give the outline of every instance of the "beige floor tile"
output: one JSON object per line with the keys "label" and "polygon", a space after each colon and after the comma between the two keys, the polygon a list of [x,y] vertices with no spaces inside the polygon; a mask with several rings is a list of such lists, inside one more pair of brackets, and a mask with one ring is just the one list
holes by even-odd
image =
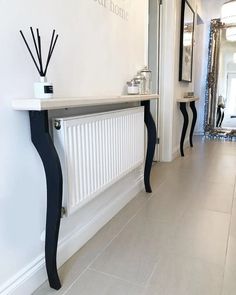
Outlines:
{"label": "beige floor tile", "polygon": [[154,273],[147,288],[146,295],[216,295],[220,295],[222,287],[223,279],[223,268],[216,265],[204,262],[199,259],[189,258],[173,255],[163,255],[159,261],[157,265]]}
{"label": "beige floor tile", "polygon": [[186,212],[179,223],[170,246],[166,249],[170,249],[170,252],[182,255],[182,256],[193,257],[201,259],[204,261],[224,266],[227,247],[230,219],[230,215],[223,213],[206,210],[198,210],[196,211],[190,211]]}
{"label": "beige floor tile", "polygon": [[[146,193],[141,192],[119,213],[103,228],[79,251],[74,255],[59,269],[59,273],[62,283],[62,287],[57,293],[58,295],[63,294],[69,287],[73,282],[103,250],[127,223],[130,219],[136,215],[138,211],[142,208],[147,199]],[[48,284],[47,280],[39,289],[34,292],[34,295],[47,295],[54,294],[52,288],[51,290]]]}
{"label": "beige floor tile", "polygon": [[195,191],[194,190],[192,196],[191,205],[190,203],[191,208],[201,209],[205,209],[226,213],[231,213],[232,209],[234,192],[234,185],[226,183],[222,183],[202,181],[198,183],[198,186]]}
{"label": "beige floor tile", "polygon": [[63,286],[59,293],[49,289],[47,282],[33,294],[37,295],[64,294],[72,295],[76,294],[85,295],[205,295],[236,295],[236,192],[235,187],[236,165],[236,144],[231,142],[216,142],[204,140],[198,137],[194,139],[195,145],[193,149],[187,149],[185,158],[180,157],[171,163],[159,163],[153,166],[151,178],[153,193],[149,195],[143,191],[116,216],[93,238],[60,269]]}
{"label": "beige floor tile", "polygon": [[172,165],[172,163],[156,163],[158,164],[154,164],[152,169],[150,181],[153,193],[154,194],[156,193],[160,186],[162,186],[170,177],[171,179],[171,172],[170,168]]}
{"label": "beige floor tile", "polygon": [[173,233],[174,229],[174,225],[170,226],[168,223],[158,222],[156,218],[148,213],[146,210],[142,210],[112,243],[97,259],[90,267],[93,269],[106,272],[139,285],[145,285],[151,274],[154,268],[155,264],[158,260],[161,254],[161,250],[164,249],[169,238]]}
{"label": "beige floor tile", "polygon": [[91,270],[87,270],[74,284],[71,288],[65,295],[142,295],[144,290],[140,287],[114,277],[104,274],[96,272]]}
{"label": "beige floor tile", "polygon": [[196,185],[195,181],[191,179],[187,180],[187,175],[183,175],[176,176],[171,178],[166,181],[158,188],[156,193],[160,195],[167,196],[172,196],[173,198],[177,198],[177,199],[185,197],[189,198],[193,193],[196,189]]}
{"label": "beige floor tile", "polygon": [[202,195],[197,197],[199,198],[197,199],[195,199],[194,202],[197,208],[204,209],[225,213],[231,213],[232,207],[232,198],[233,197],[227,196],[222,197],[218,195],[208,195],[206,196]]}
{"label": "beige floor tile", "polygon": [[234,198],[233,201],[233,206],[231,218],[230,234],[230,236],[234,237],[235,239],[236,237],[236,198]]}
{"label": "beige floor tile", "polygon": [[222,169],[222,167],[219,167],[215,165],[211,165],[207,170],[203,171],[202,172],[201,176],[201,180],[206,181],[211,181],[221,183],[234,184],[235,182],[235,171],[234,171],[230,169]]}
{"label": "beige floor tile", "polygon": [[184,194],[167,192],[165,193],[159,193],[153,196],[149,201],[144,204],[144,206],[143,210],[148,218],[150,218],[155,219],[155,223],[162,222],[172,227],[175,227],[182,216],[189,206],[189,199],[187,194]]}
{"label": "beige floor tile", "polygon": [[229,241],[229,245],[227,255],[225,270],[224,279],[223,291],[222,295],[235,295],[236,293],[236,238],[234,237],[230,237]]}

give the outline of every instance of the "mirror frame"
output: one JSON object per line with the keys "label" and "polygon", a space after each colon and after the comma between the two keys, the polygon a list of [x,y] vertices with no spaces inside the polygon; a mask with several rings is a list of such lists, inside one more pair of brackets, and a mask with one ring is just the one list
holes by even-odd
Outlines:
{"label": "mirror frame", "polygon": [[[221,30],[230,27],[236,27],[236,25],[227,25],[223,24],[219,18],[211,20],[209,41],[208,58],[208,64],[207,77],[205,99],[205,107],[204,126],[204,130],[206,135],[214,134],[216,137],[218,133],[220,137],[222,136],[221,131],[217,129],[216,125],[217,115],[217,96],[218,90],[219,68],[220,47],[221,41]],[[235,137],[234,128],[230,134],[226,136]]]}
{"label": "mirror frame", "polygon": [[[180,39],[180,45],[179,70],[179,81],[191,83],[192,82],[193,64],[193,57],[194,43],[194,39],[195,19],[195,13],[191,6],[187,0],[182,0],[181,17]],[[191,47],[192,47],[190,67],[190,79],[188,80],[184,79],[183,76],[183,70],[184,50],[184,36],[185,24],[186,16],[185,11],[186,13],[186,7],[187,7],[191,10],[193,18],[192,38],[192,42]]]}
{"label": "mirror frame", "polygon": [[212,19],[210,27],[209,43],[208,54],[208,63],[207,76],[205,98],[205,104],[204,127],[204,131],[206,136],[210,138],[218,138],[232,141],[236,141],[236,129],[229,130],[225,133],[225,129],[218,128],[216,127],[217,113],[217,96],[218,90],[219,68],[220,49],[221,41],[221,30],[231,27],[236,27],[236,25],[227,25],[222,23],[220,19]]}
{"label": "mirror frame", "polygon": [[220,45],[220,41],[221,37],[220,34],[221,30],[224,26],[220,19],[212,19],[210,27],[209,45],[208,52],[208,68],[206,88],[205,107],[205,133],[215,129],[216,117],[216,100],[218,85],[219,63]]}

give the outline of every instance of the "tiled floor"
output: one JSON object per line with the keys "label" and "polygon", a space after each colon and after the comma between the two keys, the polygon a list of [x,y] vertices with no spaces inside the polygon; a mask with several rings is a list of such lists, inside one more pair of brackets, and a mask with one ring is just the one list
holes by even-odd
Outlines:
{"label": "tiled floor", "polygon": [[63,283],[63,287],[59,292],[51,291],[45,283],[34,295],[64,294],[71,295],[215,295],[236,295],[236,204],[234,197],[236,197],[235,187],[236,173],[236,143],[210,142],[197,139],[195,148],[187,151],[185,158],[178,158],[172,163],[162,163],[154,167],[152,175],[153,195],[147,196],[143,191],[130,203],[75,255],[61,268],[60,273]]}

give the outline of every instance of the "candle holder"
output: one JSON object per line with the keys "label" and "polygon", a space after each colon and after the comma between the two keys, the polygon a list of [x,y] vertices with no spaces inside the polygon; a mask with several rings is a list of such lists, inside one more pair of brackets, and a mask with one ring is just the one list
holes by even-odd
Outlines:
{"label": "candle holder", "polygon": [[36,68],[40,76],[40,82],[38,82],[34,83],[34,92],[35,98],[46,99],[52,98],[53,96],[53,87],[52,83],[47,82],[46,74],[47,74],[48,67],[58,39],[58,33],[55,37],[55,30],[53,30],[51,40],[47,57],[45,66],[43,66],[43,59],[42,52],[41,37],[39,33],[39,29],[37,27],[36,32],[36,38],[34,31],[32,27],[30,27],[30,29],[36,53],[36,59],[22,31],[20,29],[20,33],[28,50]]}

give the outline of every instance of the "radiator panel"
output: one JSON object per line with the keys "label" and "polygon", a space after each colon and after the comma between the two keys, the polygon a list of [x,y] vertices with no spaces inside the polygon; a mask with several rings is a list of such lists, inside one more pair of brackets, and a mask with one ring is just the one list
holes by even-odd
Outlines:
{"label": "radiator panel", "polygon": [[59,130],[53,127],[53,132],[54,142],[62,164],[64,182],[63,195],[63,204],[66,208],[67,214],[70,215],[97,196],[103,191],[131,171],[142,164],[144,160],[144,113],[143,106],[129,109],[69,118],[59,118],[53,119],[60,121],[61,127]]}

